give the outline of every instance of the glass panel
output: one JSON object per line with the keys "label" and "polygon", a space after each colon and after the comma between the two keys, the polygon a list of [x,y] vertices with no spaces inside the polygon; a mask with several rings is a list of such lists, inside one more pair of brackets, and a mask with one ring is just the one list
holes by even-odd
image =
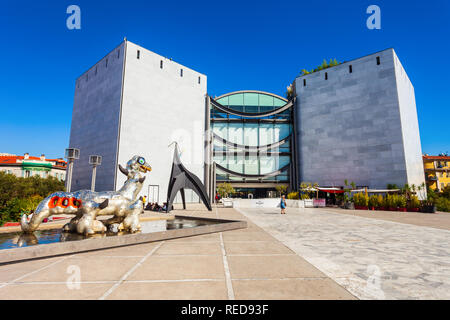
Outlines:
{"label": "glass panel", "polygon": [[245,171],[246,174],[259,174],[259,169],[258,158],[255,156],[247,156],[244,161]]}
{"label": "glass panel", "polygon": [[279,152],[290,152],[290,141],[287,141],[287,142],[280,146],[279,148]]}
{"label": "glass panel", "polygon": [[258,113],[259,111],[259,107],[257,106],[245,106],[245,112],[248,113]]}
{"label": "glass panel", "polygon": [[226,123],[213,123],[212,128],[214,133],[226,140],[228,140],[228,127],[227,129],[228,124]]}
{"label": "glass panel", "polygon": [[258,146],[258,124],[249,123],[245,123],[244,126],[244,144],[248,146]]}
{"label": "glass panel", "polygon": [[273,124],[260,124],[259,133],[259,140],[260,145],[265,145],[270,144],[274,142],[274,128]]}
{"label": "glass panel", "polygon": [[260,157],[260,174],[265,174],[270,173],[277,170],[276,165],[276,157],[270,157],[262,156],[264,157]]}
{"label": "glass panel", "polygon": [[228,156],[227,159],[228,165],[228,169],[234,171],[234,172],[243,173],[243,171],[244,157],[241,155],[235,155],[233,156]]}
{"label": "glass panel", "polygon": [[227,164],[226,157],[222,155],[218,156],[214,156],[213,158],[215,162],[225,168],[227,168]]}
{"label": "glass panel", "polygon": [[289,164],[290,162],[290,157],[288,156],[282,156],[278,157],[279,164],[278,165],[278,169],[280,169]]}
{"label": "glass panel", "polygon": [[220,104],[226,106],[230,105],[229,104],[228,101],[229,103],[229,98],[228,96],[220,99],[215,100]]}
{"label": "glass panel", "polygon": [[244,105],[247,106],[258,106],[258,94],[256,93],[244,93]]}
{"label": "glass panel", "polygon": [[271,107],[270,109],[273,109],[274,101],[274,100],[273,96],[271,96],[263,94],[259,94],[259,104],[260,106]]}
{"label": "glass panel", "polygon": [[280,124],[278,123],[274,125],[274,141],[277,142],[289,136],[290,132],[290,125],[288,124]]}
{"label": "glass panel", "polygon": [[236,111],[244,112],[244,106],[242,105],[237,105],[235,106],[230,106],[229,108]]}
{"label": "glass panel", "polygon": [[284,101],[280,99],[276,98],[274,98],[274,106],[277,107],[284,106],[287,102]]}
{"label": "glass panel", "polygon": [[242,93],[238,94],[236,94],[229,96],[228,95],[229,101],[229,106],[243,106],[244,104],[244,94]]}
{"label": "glass panel", "polygon": [[229,124],[228,135],[228,141],[239,144],[244,144],[243,137],[243,123],[231,123]]}

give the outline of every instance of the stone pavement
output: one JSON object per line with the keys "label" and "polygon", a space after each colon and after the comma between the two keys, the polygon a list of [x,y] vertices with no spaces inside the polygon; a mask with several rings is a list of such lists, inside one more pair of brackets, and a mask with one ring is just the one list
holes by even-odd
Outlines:
{"label": "stone pavement", "polygon": [[287,215],[279,215],[279,209],[259,209],[238,209],[255,223],[348,290],[360,299],[450,299],[450,230],[450,215],[445,213],[436,215],[431,214],[392,212],[368,212],[322,208],[287,208]]}
{"label": "stone pavement", "polygon": [[[89,252],[5,265],[0,265],[0,299],[209,299],[356,299],[349,292],[252,222],[248,220],[248,228],[218,233],[131,246]],[[174,210],[174,214],[231,219],[247,219],[234,209],[218,208],[211,213],[205,210]]]}

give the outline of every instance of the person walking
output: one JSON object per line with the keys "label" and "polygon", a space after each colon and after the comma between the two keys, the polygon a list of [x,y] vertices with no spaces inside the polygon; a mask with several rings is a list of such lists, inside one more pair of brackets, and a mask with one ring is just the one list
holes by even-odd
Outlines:
{"label": "person walking", "polygon": [[143,205],[143,211],[144,211],[146,207],[147,197],[145,196],[144,195],[142,199]]}
{"label": "person walking", "polygon": [[281,214],[285,214],[286,212],[285,213],[286,203],[285,197],[283,194],[281,197],[280,208],[281,206]]}

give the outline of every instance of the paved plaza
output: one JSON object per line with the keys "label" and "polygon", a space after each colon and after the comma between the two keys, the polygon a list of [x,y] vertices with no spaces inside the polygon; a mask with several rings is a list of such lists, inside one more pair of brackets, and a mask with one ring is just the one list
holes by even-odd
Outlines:
{"label": "paved plaza", "polygon": [[[332,209],[305,209],[287,208],[287,215],[280,215],[277,209],[254,208],[250,209],[214,208],[211,213],[198,206],[189,210],[174,210],[172,214],[241,220],[247,220],[249,228],[223,232],[89,252],[3,265],[0,265],[0,299],[263,299],[450,299],[450,214],[440,213],[436,215],[384,212],[371,213],[367,211]],[[148,212],[144,215],[165,215]]]}
{"label": "paved plaza", "polygon": [[[90,252],[24,262],[0,266],[0,299],[356,299],[352,294],[252,222],[248,220],[248,228],[185,238]],[[247,219],[234,209],[215,208],[212,213],[205,210],[182,210],[172,212],[175,214],[230,219]],[[76,278],[76,270],[79,270],[79,279]]]}
{"label": "paved plaza", "polygon": [[255,223],[360,299],[450,299],[450,213],[431,214],[394,212],[375,212],[355,210],[304,208],[288,208],[286,215],[280,216],[277,210],[260,208],[239,210]]}

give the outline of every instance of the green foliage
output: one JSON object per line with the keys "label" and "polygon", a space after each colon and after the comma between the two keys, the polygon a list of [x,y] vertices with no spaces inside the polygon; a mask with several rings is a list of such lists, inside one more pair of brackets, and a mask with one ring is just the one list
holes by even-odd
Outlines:
{"label": "green foliage", "polygon": [[444,197],[440,197],[436,199],[436,209],[439,211],[450,212],[450,199]]}
{"label": "green foliage", "polygon": [[64,191],[64,182],[60,181],[54,177],[42,178],[38,176],[34,176],[26,178],[19,178],[11,174],[7,174],[4,172],[0,172],[0,225],[9,221],[17,221],[20,217],[22,213],[34,210],[41,200],[50,194],[57,191]]}
{"label": "green foliage", "polygon": [[384,205],[384,200],[382,195],[381,194],[377,194],[379,195],[376,195],[377,199],[377,203],[376,206],[379,207],[383,207]]}
{"label": "green foliage", "polygon": [[355,205],[358,206],[368,206],[368,196],[364,193],[355,193],[353,196],[353,200]]}
{"label": "green foliage", "polygon": [[450,186],[446,186],[442,191],[440,195],[442,197],[450,200]]}
{"label": "green foliage", "polygon": [[287,189],[287,186],[283,185],[279,185],[275,187],[276,190],[280,196],[286,193]]}
{"label": "green foliage", "polygon": [[301,75],[304,75],[312,73],[329,68],[341,64],[335,59],[330,59],[330,61],[328,63],[325,58],[322,63],[322,64],[310,71],[303,69],[301,71]]}
{"label": "green foliage", "polygon": [[308,193],[302,193],[300,197],[301,199],[302,200],[311,199]]}
{"label": "green foliage", "polygon": [[289,194],[288,192],[287,199],[291,199],[298,200],[299,198],[299,192],[290,192]]}
{"label": "green foliage", "polygon": [[388,184],[387,187],[387,189],[391,190],[395,189],[399,189],[399,187],[395,184]]}
{"label": "green foliage", "polygon": [[394,208],[396,207],[396,203],[395,194],[387,194],[385,198],[384,199],[384,207],[387,208]]}
{"label": "green foliage", "polygon": [[419,208],[420,206],[420,201],[416,195],[412,195],[410,198],[409,204],[409,208]]}
{"label": "green foliage", "polygon": [[395,199],[395,203],[396,207],[402,208],[406,208],[407,202],[407,200],[405,196],[401,195],[396,195]]}
{"label": "green foliage", "polygon": [[223,182],[225,183],[218,184],[217,187],[217,191],[221,197],[228,197],[228,195],[231,195],[235,193],[235,190],[230,183],[229,183]]}
{"label": "green foliage", "polygon": [[371,195],[369,198],[368,203],[369,207],[377,207],[378,205],[378,196],[376,195]]}

